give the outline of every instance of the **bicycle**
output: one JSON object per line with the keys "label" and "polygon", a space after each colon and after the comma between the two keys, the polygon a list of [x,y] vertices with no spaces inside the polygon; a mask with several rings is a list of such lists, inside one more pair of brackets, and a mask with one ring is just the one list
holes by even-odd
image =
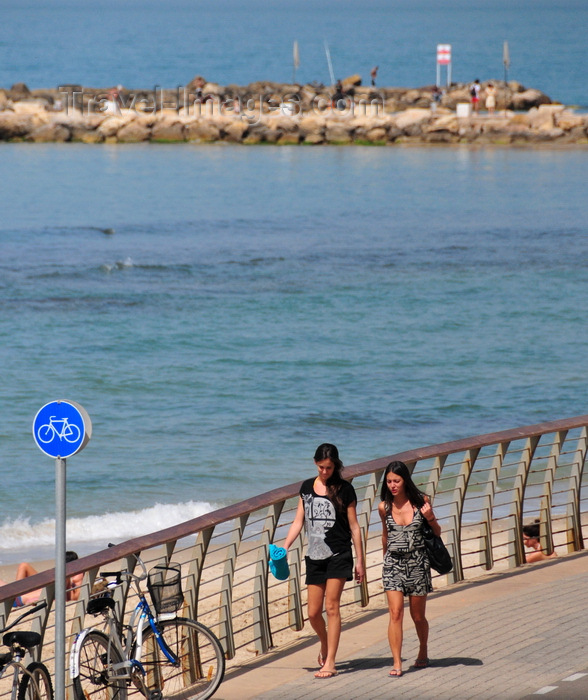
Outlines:
{"label": "bicycle", "polygon": [[[48,423],[40,426],[37,432],[37,436],[40,442],[45,443],[52,442],[56,436],[61,440],[65,439],[66,443],[76,443],[81,438],[81,429],[74,423],[70,424],[67,417],[59,419],[52,415]],[[56,425],[61,422],[61,430],[58,430]]]}
{"label": "bicycle", "polygon": [[35,632],[27,631],[20,631],[8,632],[24,618],[47,606],[47,602],[43,601],[17,618],[13,623],[0,630],[0,634],[5,633],[2,640],[3,644],[10,648],[9,652],[0,654],[0,680],[9,668],[13,669],[11,700],[53,700],[54,696],[51,678],[48,670],[42,662],[31,662],[25,667],[23,660],[27,652],[41,643],[41,635]]}
{"label": "bicycle", "polygon": [[[166,566],[157,565],[148,573],[139,555],[134,555],[142,570],[140,576],[127,570],[99,573],[105,579],[116,577],[108,585],[106,595],[89,600],[86,613],[96,616],[103,615],[105,632],[93,626],[86,628],[77,635],[70,652],[70,673],[76,700],[125,700],[130,692],[138,690],[148,700],[205,700],[215,693],[223,679],[225,670],[225,655],[219,640],[206,626],[194,620],[176,616],[183,602],[180,565],[171,562]],[[130,581],[138,596],[138,601],[127,625],[117,618],[115,601],[111,596],[112,589],[121,585],[123,581]],[[154,615],[140,585],[145,578],[155,611]]]}

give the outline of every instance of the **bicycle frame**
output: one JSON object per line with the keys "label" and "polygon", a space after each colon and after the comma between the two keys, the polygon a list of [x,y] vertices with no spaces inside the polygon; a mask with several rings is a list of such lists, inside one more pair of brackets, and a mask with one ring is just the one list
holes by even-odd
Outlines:
{"label": "bicycle frame", "polygon": [[[0,665],[0,680],[6,675],[6,671],[11,667],[13,674],[11,692],[11,700],[16,700],[19,687],[19,680],[24,675],[28,675],[31,683],[34,683],[36,694],[38,698],[41,694],[35,678],[29,672],[23,661],[26,655],[26,652],[22,654],[19,652],[23,651],[18,643],[10,647],[11,651],[4,656],[11,656],[5,660],[4,665]],[[16,620],[6,627],[0,630],[0,634],[3,634],[17,625],[24,618],[46,607],[47,603],[43,601],[17,618]]]}
{"label": "bicycle frame", "polygon": [[[146,675],[141,661],[143,649],[143,633],[149,626],[153,631],[154,635],[161,650],[171,664],[177,665],[179,662],[178,658],[166,643],[157,628],[157,620],[154,616],[144,594],[139,591],[139,600],[132,614],[124,636],[124,646],[121,633],[124,629],[113,610],[106,609],[109,645],[114,644],[122,659],[123,663],[115,664],[110,664],[110,652],[108,652],[108,667],[112,669],[114,678],[121,679],[130,679],[134,668],[138,669],[142,675]],[[79,633],[75,640],[70,652],[70,677],[73,679],[79,675],[79,651],[86,636],[92,631],[99,628],[96,626],[86,628]],[[160,619],[173,619],[175,613],[168,615],[162,615]],[[130,656],[134,646],[134,655]]]}
{"label": "bicycle frame", "polygon": [[6,670],[11,667],[13,668],[13,675],[11,691],[11,700],[16,700],[19,683],[19,670],[22,674],[26,673],[26,669],[22,662],[20,657],[17,657],[10,661],[4,666],[0,668],[0,680],[4,677]]}

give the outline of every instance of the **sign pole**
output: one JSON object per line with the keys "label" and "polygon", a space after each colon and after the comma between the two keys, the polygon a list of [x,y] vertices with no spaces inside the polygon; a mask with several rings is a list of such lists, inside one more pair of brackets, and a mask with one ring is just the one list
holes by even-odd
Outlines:
{"label": "sign pole", "polygon": [[92,426],[90,418],[84,408],[77,403],[63,400],[57,400],[44,405],[36,414],[32,427],[33,437],[40,450],[45,454],[55,459],[55,499],[56,503],[55,530],[55,598],[54,602],[55,620],[55,700],[65,700],[65,647],[66,593],[65,559],[66,549],[66,459],[82,450],[91,438]]}
{"label": "sign pole", "polygon": [[55,477],[56,489],[56,532],[55,541],[56,549],[55,572],[55,700],[65,700],[65,614],[66,592],[65,567],[66,535],[66,460],[58,457],[55,462],[56,473]]}
{"label": "sign pole", "polygon": [[440,84],[441,65],[447,66],[447,87],[451,85],[451,44],[437,44],[437,88]]}

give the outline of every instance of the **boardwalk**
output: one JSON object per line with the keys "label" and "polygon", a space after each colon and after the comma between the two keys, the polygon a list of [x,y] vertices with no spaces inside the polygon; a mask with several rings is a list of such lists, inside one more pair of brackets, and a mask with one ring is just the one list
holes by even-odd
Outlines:
{"label": "boardwalk", "polygon": [[553,699],[588,697],[588,552],[580,552],[472,582],[456,584],[431,595],[428,604],[431,666],[423,671],[409,668],[416,656],[417,646],[414,628],[406,610],[403,652],[405,675],[401,678],[389,678],[390,656],[386,635],[387,614],[374,610],[351,627],[344,628],[340,650],[337,678],[316,681],[312,674],[316,667],[316,645],[306,642],[293,650],[269,654],[253,663],[232,669],[215,697],[219,700],[339,700],[393,698],[418,698],[422,700],[513,699],[546,697]]}

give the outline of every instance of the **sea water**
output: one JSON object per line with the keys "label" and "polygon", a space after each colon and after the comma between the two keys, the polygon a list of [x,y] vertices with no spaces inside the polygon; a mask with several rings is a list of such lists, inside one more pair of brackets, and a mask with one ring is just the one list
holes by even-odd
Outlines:
{"label": "sea water", "polygon": [[303,147],[47,145],[11,144],[0,147],[3,213],[0,225],[0,457],[1,493],[0,558],[5,562],[53,546],[54,462],[35,447],[30,427],[39,407],[60,397],[79,402],[92,417],[93,437],[84,451],[68,460],[68,540],[81,551],[163,527],[293,481],[312,471],[314,447],[324,441],[337,443],[347,464],[460,437],[586,413],[587,282],[588,244],[584,190],[588,175],[587,151],[442,148]]}
{"label": "sea water", "polygon": [[[588,154],[587,150],[478,148],[262,147],[175,145],[0,144],[0,563],[53,555],[55,463],[35,446],[31,430],[35,413],[47,402],[63,398],[79,402],[90,415],[94,430],[87,448],[67,461],[68,545],[83,553],[175,523],[312,474],[314,448],[324,440],[337,443],[346,465],[460,437],[586,413],[587,204]],[[501,77],[502,39],[510,39],[512,76],[570,103],[586,105],[581,2],[434,2],[351,2],[244,4],[229,0],[211,3],[54,0],[21,4],[5,0],[0,48],[0,86],[21,80],[36,88],[70,82],[139,86],[180,84],[199,73],[222,83],[289,79],[288,54],[294,37],[301,45],[300,79],[327,79],[323,38],[327,38],[337,73],[362,72],[379,61],[382,84],[416,85],[433,82],[435,42],[453,42],[455,79]]]}

